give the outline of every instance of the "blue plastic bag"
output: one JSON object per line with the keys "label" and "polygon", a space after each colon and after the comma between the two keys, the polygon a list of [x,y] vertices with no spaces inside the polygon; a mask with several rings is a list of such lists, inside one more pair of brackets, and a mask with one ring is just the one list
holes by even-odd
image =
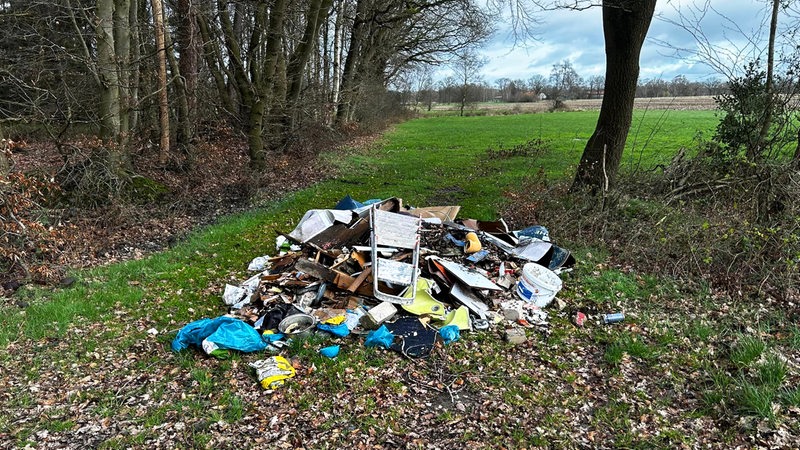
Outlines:
{"label": "blue plastic bag", "polygon": [[334,358],[339,355],[340,350],[340,346],[338,345],[333,345],[335,346],[331,346],[325,347],[319,350],[319,353],[324,356],[328,358]]}
{"label": "blue plastic bag", "polygon": [[282,340],[285,336],[284,334],[280,333],[265,333],[261,335],[263,341],[269,344],[276,341]]}
{"label": "blue plastic bag", "polygon": [[238,319],[223,316],[213,319],[205,318],[187,324],[179,331],[172,343],[172,349],[177,352],[185,349],[192,344],[201,348],[204,339],[214,344],[220,349],[238,350],[244,352],[251,352],[264,350],[267,345],[256,330],[248,324]]}
{"label": "blue plastic bag", "polygon": [[443,340],[444,344],[449,344],[456,341],[460,339],[460,333],[459,329],[457,325],[448,325],[443,327],[439,330],[439,334],[440,334]]}
{"label": "blue plastic bag", "polygon": [[336,336],[340,337],[344,337],[350,334],[350,330],[347,326],[345,322],[338,325],[327,324],[323,323],[319,323],[316,327],[320,330],[328,332]]}
{"label": "blue plastic bag", "polygon": [[394,335],[387,329],[385,325],[383,325],[376,330],[371,331],[367,336],[365,342],[365,347],[370,347],[381,346],[388,349],[391,345],[394,339]]}

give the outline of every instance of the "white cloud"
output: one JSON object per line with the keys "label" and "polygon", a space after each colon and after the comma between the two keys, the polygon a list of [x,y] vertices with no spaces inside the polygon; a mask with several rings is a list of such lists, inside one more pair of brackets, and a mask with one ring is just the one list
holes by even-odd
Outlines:
{"label": "white cloud", "polygon": [[[482,71],[486,80],[491,82],[499,78],[527,79],[536,73],[548,77],[553,65],[565,59],[569,60],[580,76],[587,78],[594,75],[603,75],[605,71],[605,54],[602,27],[602,10],[598,7],[582,11],[557,10],[539,13],[542,24],[537,26],[538,41],[520,44],[515,47],[508,28],[499,31],[482,52],[490,60]],[[691,4],[703,5],[705,0],[662,0],[657,3],[656,12],[641,54],[640,63],[642,79],[660,78],[671,79],[678,75],[697,80],[722,77],[690,55],[676,55],[675,48],[697,50],[697,42],[688,32],[670,22],[678,21],[680,13],[689,16]],[[766,9],[767,3],[762,0],[711,0],[712,11],[708,11],[700,22],[703,34],[718,47],[720,56],[727,49],[732,54],[745,53],[752,58],[757,47],[748,44],[747,39],[763,42],[767,20]],[[738,65],[742,64],[728,61],[727,64]]]}

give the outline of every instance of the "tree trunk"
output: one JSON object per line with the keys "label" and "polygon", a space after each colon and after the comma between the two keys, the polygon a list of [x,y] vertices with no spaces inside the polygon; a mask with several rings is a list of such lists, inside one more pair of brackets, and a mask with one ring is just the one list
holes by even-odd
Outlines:
{"label": "tree trunk", "polygon": [[464,110],[466,105],[467,97],[468,79],[469,73],[468,75],[467,70],[465,67],[463,76],[464,74],[463,82],[461,90],[460,115],[462,118],[464,115]]}
{"label": "tree trunk", "polygon": [[286,131],[291,132],[296,126],[297,105],[300,94],[306,67],[312,51],[315,47],[320,27],[330,8],[332,0],[311,0],[306,19],[306,27],[302,39],[296,48],[288,65],[287,72],[288,89],[286,103],[289,109],[285,117],[289,121],[286,125]]}
{"label": "tree trunk", "polygon": [[[185,158],[182,169],[188,170],[193,163],[193,158],[191,145],[192,127],[191,116],[189,104],[190,93],[188,92],[187,81],[180,69],[180,65],[175,56],[175,52],[166,52],[167,57],[174,82],[176,97],[178,106],[177,111],[178,120],[177,123],[176,143],[177,149]],[[164,33],[165,43],[165,48],[171,48],[173,47],[170,33]]]}
{"label": "tree trunk", "polygon": [[800,128],[798,128],[797,135],[797,144],[793,158],[793,164],[796,169],[800,170]]}
{"label": "tree trunk", "polygon": [[1,127],[0,130],[0,177],[6,177],[9,175],[11,168],[10,155],[9,142],[5,139]]}
{"label": "tree trunk", "polygon": [[119,133],[121,146],[126,147],[129,139],[130,131],[130,112],[132,108],[130,96],[130,59],[131,43],[130,0],[115,0],[114,13],[114,37],[115,57],[117,64],[118,80],[119,80],[117,88],[120,106],[120,128]]}
{"label": "tree trunk", "polygon": [[101,135],[104,139],[115,143],[119,142],[120,120],[119,85],[114,42],[113,22],[114,0],[97,0],[97,16],[96,27],[97,49],[97,69],[100,81],[100,99]]}
{"label": "tree trunk", "polygon": [[777,28],[778,14],[780,6],[780,0],[773,0],[768,44],[767,65],[767,69],[764,95],[767,100],[761,126],[755,148],[747,147],[747,156],[750,161],[757,162],[760,158],[764,151],[770,126],[772,122],[772,116],[775,99],[773,93],[774,79],[774,63],[775,43]]}
{"label": "tree trunk", "polygon": [[198,25],[196,10],[192,0],[177,0],[177,14],[180,20],[177,32],[177,43],[180,55],[179,62],[180,77],[183,82],[183,92],[186,110],[181,112],[179,119],[180,126],[177,138],[178,145],[188,150],[194,133],[193,124],[195,124],[197,105],[198,67],[198,50],[200,43],[198,37]]}
{"label": "tree trunk", "polygon": [[137,130],[139,119],[138,105],[139,99],[140,67],[140,50],[141,36],[138,15],[138,4],[139,0],[131,0],[130,4],[129,21],[131,25],[131,50],[130,54],[131,64],[131,74],[129,78],[129,102],[131,107],[129,109],[129,128],[133,131]]}
{"label": "tree trunk", "polygon": [[156,45],[156,52],[158,63],[158,74],[160,133],[160,145],[159,162],[163,165],[167,163],[170,151],[169,105],[168,103],[165,38],[164,31],[162,0],[152,0],[153,15]]}
{"label": "tree trunk", "polygon": [[223,72],[224,67],[224,63],[221,56],[221,52],[216,37],[212,39],[211,31],[205,16],[201,14],[198,17],[198,26],[203,44],[204,52],[204,58],[213,78],[222,106],[229,115],[235,116],[238,111],[235,107],[233,100],[229,92]]}
{"label": "tree trunk", "polygon": [[[321,78],[322,83],[320,100],[324,106],[323,112],[324,116],[324,120],[327,124],[327,105],[330,101],[331,71],[330,30],[330,16],[325,22],[322,32],[322,36],[321,51],[322,55]],[[331,10],[331,15],[335,10],[335,6]]]}
{"label": "tree trunk", "polygon": [[344,16],[344,2],[339,2],[335,9],[336,15],[334,25],[333,59],[332,68],[332,85],[331,89],[332,93],[332,97],[331,101],[334,107],[338,106],[340,84],[342,44],[342,32]]}
{"label": "tree trunk", "polygon": [[259,171],[266,168],[266,156],[264,151],[263,136],[262,138],[263,128],[263,121],[265,110],[265,101],[259,99],[254,102],[250,109],[249,117],[248,138],[248,145],[250,162],[251,168],[255,171]]}
{"label": "tree trunk", "polygon": [[586,145],[572,186],[572,191],[589,188],[593,194],[606,190],[613,184],[618,171],[632,119],[633,107],[639,71],[639,54],[653,16],[656,0],[616,1],[604,0],[603,5],[603,23],[606,57],[605,92],[595,130]]}
{"label": "tree trunk", "polygon": [[337,107],[336,122],[341,125],[347,121],[352,114],[353,103],[355,99],[356,81],[356,63],[360,56],[364,36],[366,16],[369,2],[365,0],[358,0],[356,7],[356,16],[352,28],[349,46],[341,76],[340,93],[340,102]]}

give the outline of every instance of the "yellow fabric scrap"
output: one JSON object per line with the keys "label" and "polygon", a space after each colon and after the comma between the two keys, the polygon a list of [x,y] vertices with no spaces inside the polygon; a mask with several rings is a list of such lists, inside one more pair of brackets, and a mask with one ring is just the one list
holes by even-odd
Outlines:
{"label": "yellow fabric scrap", "polygon": [[344,315],[337,315],[339,316],[335,316],[328,319],[323,322],[325,324],[335,325],[339,325],[345,322],[346,320],[346,316]]}

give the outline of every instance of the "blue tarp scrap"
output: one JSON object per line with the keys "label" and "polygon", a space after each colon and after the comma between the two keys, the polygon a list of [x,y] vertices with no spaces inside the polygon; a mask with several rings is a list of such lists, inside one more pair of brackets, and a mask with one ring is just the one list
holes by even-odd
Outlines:
{"label": "blue tarp scrap", "polygon": [[385,325],[383,325],[376,330],[371,331],[366,337],[364,345],[367,347],[371,347],[380,346],[389,349],[394,339],[394,336],[388,329]]}
{"label": "blue tarp scrap", "polygon": [[460,331],[457,325],[448,325],[439,329],[439,333],[443,340],[444,344],[449,344],[453,342],[458,341],[460,337]]}
{"label": "blue tarp scrap", "polygon": [[250,325],[236,318],[223,316],[212,319],[207,318],[198,320],[185,325],[178,333],[172,344],[173,351],[177,352],[185,349],[192,345],[201,347],[204,340],[214,343],[219,349],[235,350],[246,352],[263,351],[267,345],[256,330]]}
{"label": "blue tarp scrap", "polygon": [[328,332],[336,336],[340,337],[344,337],[350,334],[350,330],[345,322],[337,325],[320,323],[316,325],[319,330]]}

